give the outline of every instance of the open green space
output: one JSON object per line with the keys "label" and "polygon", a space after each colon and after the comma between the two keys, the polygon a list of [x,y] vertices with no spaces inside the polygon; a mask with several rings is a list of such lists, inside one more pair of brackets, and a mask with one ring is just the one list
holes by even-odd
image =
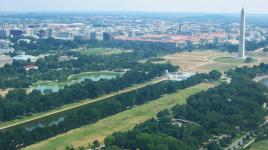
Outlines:
{"label": "open green space", "polygon": [[216,85],[212,83],[203,83],[171,94],[165,95],[161,98],[143,105],[134,107],[131,109],[112,116],[106,118],[101,120],[94,124],[89,125],[76,129],[41,142],[24,148],[24,150],[38,150],[36,149],[45,150],[51,150],[49,149],[61,150],[65,149],[66,146],[70,145],[74,145],[75,147],[80,146],[87,146],[95,140],[103,141],[105,137],[115,132],[128,130],[132,129],[135,125],[143,122],[151,118],[156,116],[159,111],[172,108],[175,104],[185,104],[186,100],[189,96],[208,89]]}
{"label": "open green space", "polygon": [[214,59],[213,60],[213,61],[223,63],[240,64],[242,64],[246,61],[243,59],[241,59],[233,57],[219,57]]}
{"label": "open green space", "polygon": [[89,48],[87,49],[78,49],[74,51],[76,51],[82,53],[80,54],[93,55],[109,55],[116,54],[125,53],[129,53],[133,51],[129,50],[116,49],[108,48]]}
{"label": "open green space", "polygon": [[82,100],[76,103],[73,103],[65,105],[49,111],[47,112],[36,113],[30,116],[26,116],[19,119],[17,119],[10,121],[1,122],[0,125],[0,130],[5,129],[11,128],[26,124],[37,120],[42,119],[56,115],[60,113],[69,111],[70,110],[77,109],[85,105],[108,98],[124,93],[141,88],[146,87],[144,86],[155,84],[164,80],[166,79],[162,78],[155,78],[155,79],[144,83],[138,84],[136,84],[132,86],[119,91],[114,93],[106,94],[95,99],[88,99]]}
{"label": "open green space", "polygon": [[264,140],[262,140],[255,143],[251,145],[249,150],[268,150],[268,139]]}
{"label": "open green space", "polygon": [[54,81],[41,81],[33,84],[33,89],[43,92],[46,90],[51,90],[52,92],[56,92],[60,89],[62,89],[66,86],[69,86],[76,83],[80,83],[86,79],[89,79],[93,81],[98,81],[102,79],[110,79],[115,78],[118,76],[122,75],[122,73],[110,71],[100,71],[98,72],[88,72],[72,75],[65,81],[58,82]]}
{"label": "open green space", "polygon": [[239,66],[238,64],[224,63],[208,63],[210,64],[205,64],[205,65],[198,67],[202,70],[206,70],[208,71],[212,70],[227,71],[233,68],[235,68]]}

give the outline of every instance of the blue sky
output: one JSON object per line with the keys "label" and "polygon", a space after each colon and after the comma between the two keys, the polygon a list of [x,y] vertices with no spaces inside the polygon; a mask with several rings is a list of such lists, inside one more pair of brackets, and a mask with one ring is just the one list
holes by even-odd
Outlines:
{"label": "blue sky", "polygon": [[230,13],[239,12],[242,7],[246,8],[248,12],[253,13],[268,13],[268,0],[0,0],[0,11],[137,11],[162,12],[225,12]]}

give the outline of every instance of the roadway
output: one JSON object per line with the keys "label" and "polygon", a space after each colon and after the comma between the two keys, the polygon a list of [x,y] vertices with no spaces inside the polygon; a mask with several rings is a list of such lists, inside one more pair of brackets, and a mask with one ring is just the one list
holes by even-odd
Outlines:
{"label": "roadway", "polygon": [[[252,132],[253,134],[255,130],[256,129],[252,130],[246,133],[245,135],[240,138],[236,140],[232,143],[226,148],[223,150],[230,150],[239,149],[237,148],[244,146],[242,145],[248,144],[244,142],[243,139],[247,137],[245,136],[250,136]],[[268,124],[268,120],[266,120],[266,121],[262,123],[262,124],[257,127],[258,128],[260,128]],[[254,143],[253,141],[251,144]]]}

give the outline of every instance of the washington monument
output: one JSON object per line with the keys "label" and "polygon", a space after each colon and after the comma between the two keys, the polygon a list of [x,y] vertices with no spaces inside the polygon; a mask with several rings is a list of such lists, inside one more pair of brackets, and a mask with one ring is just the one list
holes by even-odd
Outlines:
{"label": "washington monument", "polygon": [[241,58],[245,58],[245,14],[244,7],[241,12],[241,16],[240,29],[240,35],[239,50],[239,57]]}

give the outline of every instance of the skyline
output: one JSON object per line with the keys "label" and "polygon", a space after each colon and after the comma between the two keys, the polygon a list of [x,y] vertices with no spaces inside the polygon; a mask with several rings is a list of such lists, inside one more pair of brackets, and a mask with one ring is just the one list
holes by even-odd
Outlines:
{"label": "skyline", "polygon": [[265,0],[261,0],[257,2],[250,0],[238,0],[234,1],[228,0],[204,0],[200,1],[192,0],[138,0],[77,0],[48,0],[44,1],[28,0],[0,0],[0,11],[17,12],[24,12],[47,11],[84,11],[89,12],[94,11],[125,12],[189,12],[220,13],[239,13],[242,7],[246,8],[248,13],[256,13],[267,14],[268,12],[266,8],[268,2],[265,2]]}

